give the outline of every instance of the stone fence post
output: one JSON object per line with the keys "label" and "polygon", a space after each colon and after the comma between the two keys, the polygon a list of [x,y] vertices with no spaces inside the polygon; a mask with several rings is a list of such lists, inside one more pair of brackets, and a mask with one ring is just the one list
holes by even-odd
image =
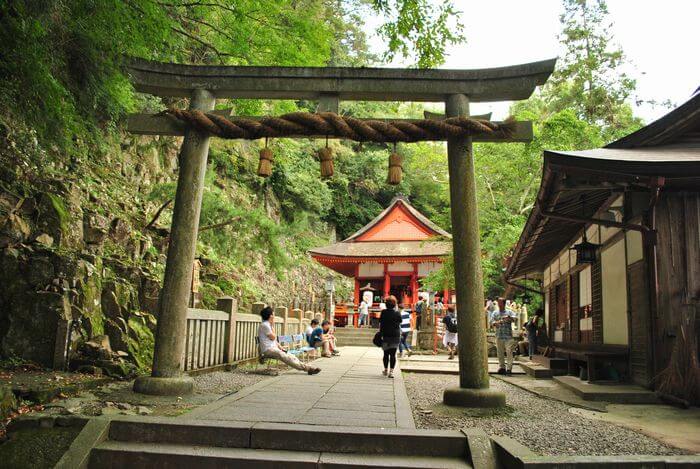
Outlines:
{"label": "stone fence post", "polygon": [[256,302],[251,305],[251,314],[259,316],[262,309],[266,306],[265,303],[261,302]]}
{"label": "stone fence post", "polygon": [[298,308],[294,308],[292,311],[291,317],[294,317],[299,319],[300,323],[304,319],[304,315],[302,310]]}
{"label": "stone fence post", "polygon": [[288,335],[288,308],[283,306],[279,306],[281,307],[276,307],[274,313],[276,318],[282,319],[282,335]]}
{"label": "stone fence post", "polygon": [[229,321],[225,330],[224,346],[226,363],[232,363],[234,359],[236,328],[236,317],[238,310],[238,302],[236,299],[229,296],[225,296],[217,299],[217,310],[225,312],[229,314]]}

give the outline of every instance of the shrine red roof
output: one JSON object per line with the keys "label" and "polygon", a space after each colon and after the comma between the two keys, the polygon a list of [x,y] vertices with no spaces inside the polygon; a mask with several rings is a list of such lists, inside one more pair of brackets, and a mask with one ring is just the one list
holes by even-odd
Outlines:
{"label": "shrine red roof", "polygon": [[395,198],[389,206],[365,226],[343,241],[326,246],[312,249],[309,252],[314,259],[326,266],[344,274],[349,275],[348,265],[369,261],[380,262],[402,261],[407,262],[423,262],[438,261],[451,253],[452,245],[448,238],[452,236],[432,222],[409,203],[405,197],[400,196]]}

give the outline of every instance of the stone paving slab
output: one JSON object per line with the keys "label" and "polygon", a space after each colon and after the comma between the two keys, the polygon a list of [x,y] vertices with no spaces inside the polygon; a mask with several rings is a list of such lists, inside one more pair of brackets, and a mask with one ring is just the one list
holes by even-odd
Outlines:
{"label": "stone paving slab", "polygon": [[415,428],[401,374],[397,369],[395,380],[382,376],[381,350],[373,347],[342,347],[340,356],[315,360],[313,364],[323,369],[320,374],[311,376],[292,370],[244,389],[189,414],[189,418],[235,422],[261,422],[381,428]]}
{"label": "stone paving slab", "polygon": [[[402,362],[401,369],[406,372],[421,373],[444,374],[459,375],[459,367],[458,362],[450,363],[423,361],[418,361],[410,362]],[[496,363],[488,363],[488,369],[490,374],[496,374],[500,366]],[[525,371],[517,364],[514,363],[512,371],[514,375],[524,375]]]}

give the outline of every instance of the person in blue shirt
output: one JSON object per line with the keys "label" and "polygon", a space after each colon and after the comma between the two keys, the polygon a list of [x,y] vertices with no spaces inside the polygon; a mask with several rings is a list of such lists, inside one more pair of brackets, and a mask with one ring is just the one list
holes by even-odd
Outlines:
{"label": "person in blue shirt", "polygon": [[305,331],[305,336],[306,340],[309,345],[309,346],[314,347],[314,339],[312,339],[313,332],[319,327],[319,321],[316,319],[312,319],[310,323],[310,324]]}
{"label": "person in blue shirt", "polygon": [[[508,375],[512,374],[513,356],[513,345],[512,324],[515,319],[515,314],[511,311],[506,309],[506,303],[504,298],[498,298],[497,302],[498,308],[491,313],[489,324],[495,331],[497,352],[499,363],[499,367],[498,374],[504,374]],[[507,361],[504,356],[504,355],[507,355]]]}
{"label": "person in blue shirt", "polygon": [[334,340],[330,328],[330,323],[324,320],[320,326],[318,320],[314,319],[311,323],[312,327],[312,331],[307,334],[307,341],[312,348],[322,347],[322,357],[330,357],[338,354],[334,346]]}
{"label": "person in blue shirt", "polygon": [[308,334],[307,339],[310,346],[314,348],[323,347],[323,355],[326,356],[326,350],[327,346],[323,342],[323,329],[319,324],[318,320],[314,319],[311,323],[312,331]]}

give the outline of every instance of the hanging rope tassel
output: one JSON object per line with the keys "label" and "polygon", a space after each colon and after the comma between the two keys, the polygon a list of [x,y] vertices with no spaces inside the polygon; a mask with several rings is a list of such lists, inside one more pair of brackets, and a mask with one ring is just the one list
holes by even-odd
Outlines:
{"label": "hanging rope tassel", "polygon": [[272,170],[273,157],[273,153],[271,149],[267,147],[267,140],[266,138],[265,147],[259,151],[259,163],[257,175],[261,177],[267,177],[271,176]]}
{"label": "hanging rope tassel", "polygon": [[321,177],[325,178],[329,178],[333,176],[334,172],[333,155],[332,149],[328,147],[326,141],[326,147],[322,148],[318,151],[318,156],[320,163],[320,169]]}
{"label": "hanging rope tassel", "polygon": [[403,159],[401,155],[397,153],[396,148],[396,144],[394,144],[394,149],[389,158],[388,176],[386,182],[391,185],[397,185],[401,183],[402,179],[402,171],[403,173],[402,161]]}

